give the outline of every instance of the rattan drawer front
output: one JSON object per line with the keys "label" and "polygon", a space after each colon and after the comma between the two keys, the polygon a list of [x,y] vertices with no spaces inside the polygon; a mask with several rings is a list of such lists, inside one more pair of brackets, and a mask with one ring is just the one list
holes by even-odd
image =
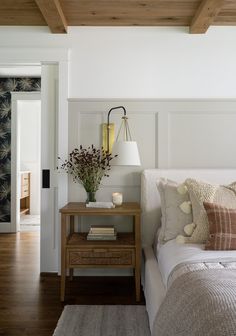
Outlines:
{"label": "rattan drawer front", "polygon": [[116,266],[114,265],[134,266],[134,261],[135,259],[134,254],[134,250],[130,249],[121,250],[117,249],[99,249],[88,249],[72,251],[70,249],[68,252],[68,262],[69,266],[84,265],[103,265]]}

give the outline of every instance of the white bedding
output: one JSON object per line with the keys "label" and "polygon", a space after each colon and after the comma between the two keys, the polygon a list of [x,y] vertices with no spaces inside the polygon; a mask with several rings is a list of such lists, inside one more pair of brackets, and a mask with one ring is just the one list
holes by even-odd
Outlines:
{"label": "white bedding", "polygon": [[[146,301],[146,306],[149,318],[150,328],[152,330],[154,320],[159,308],[165,297],[167,288],[163,281],[167,284],[168,275],[178,262],[183,262],[187,259],[196,259],[192,256],[197,252],[196,258],[200,258],[204,253],[210,254],[210,258],[215,258],[219,252],[214,252],[204,251],[201,245],[176,245],[176,241],[171,241],[160,248],[161,250],[161,266],[157,263],[157,259],[153,252],[157,249],[157,244],[152,248],[154,240],[155,234],[161,223],[161,205],[160,196],[155,185],[158,178],[165,177],[177,182],[182,183],[186,178],[193,177],[200,180],[207,181],[211,183],[224,185],[230,183],[236,179],[236,169],[207,169],[148,169],[143,172],[141,176],[141,196],[142,218],[142,245],[144,248],[143,279],[143,283]],[[236,258],[236,253],[227,251],[222,253],[228,255],[232,258]]]}
{"label": "white bedding", "polygon": [[217,262],[236,261],[236,251],[212,251],[204,250],[204,244],[178,244],[175,239],[168,242],[159,248],[158,257],[158,263],[160,272],[162,276],[163,283],[167,287],[168,278],[172,270],[179,264],[186,262]]}
{"label": "white bedding", "polygon": [[152,330],[154,320],[158,311],[160,306],[164,299],[166,294],[166,289],[163,283],[162,278],[158,265],[157,260],[152,247],[144,247],[144,253],[143,276],[142,283],[144,291],[146,302],[146,309],[148,313],[149,319],[150,329]]}

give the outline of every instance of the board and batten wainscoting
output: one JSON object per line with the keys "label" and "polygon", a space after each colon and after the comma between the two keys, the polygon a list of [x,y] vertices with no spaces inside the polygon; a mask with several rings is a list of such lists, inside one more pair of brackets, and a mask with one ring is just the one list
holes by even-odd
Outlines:
{"label": "board and batten wainscoting", "polygon": [[[102,129],[101,124],[106,122],[109,109],[115,106],[124,105],[127,111],[132,138],[137,141],[141,160],[141,167],[112,167],[109,178],[104,178],[100,188],[96,195],[98,201],[112,201],[112,192],[121,192],[125,201],[140,201],[140,172],[146,168],[236,168],[236,160],[235,138],[236,130],[236,100],[230,99],[185,99],[154,100],[134,99],[74,99],[69,100],[69,151],[81,144],[86,147],[92,144],[99,147],[102,143]],[[69,201],[84,201],[86,197],[85,192],[81,186],[75,183],[69,177]],[[115,123],[115,135],[117,134],[121,121],[122,113],[115,110],[110,121]],[[132,222],[124,218],[123,231],[130,230]],[[82,231],[90,223],[86,222],[85,226],[81,220],[78,224],[78,229]],[[98,218],[96,224],[103,224],[106,218]],[[93,224],[95,220],[86,218]]]}

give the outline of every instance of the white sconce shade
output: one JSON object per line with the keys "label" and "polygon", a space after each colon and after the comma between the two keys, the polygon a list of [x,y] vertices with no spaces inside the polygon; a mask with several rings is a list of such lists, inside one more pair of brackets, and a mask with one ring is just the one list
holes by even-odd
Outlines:
{"label": "white sconce shade", "polygon": [[141,166],[140,159],[138,148],[136,141],[116,141],[113,146],[112,153],[114,155],[119,155],[113,159],[111,163],[112,165],[123,166]]}
{"label": "white sconce shade", "polygon": [[[128,123],[128,119],[126,113],[126,109],[122,106],[118,106],[110,109],[108,113],[107,124],[103,126],[103,144],[105,144],[106,151],[109,153],[111,152],[111,146],[112,148],[112,154],[113,156],[117,155],[117,157],[114,157],[110,165],[125,166],[141,166],[140,159],[137,143],[134,141],[132,141],[131,135]],[[117,138],[112,147],[114,133],[114,129],[111,128],[110,119],[110,115],[112,111],[118,109],[122,109],[124,114],[123,113],[122,122],[120,128],[118,132]]]}

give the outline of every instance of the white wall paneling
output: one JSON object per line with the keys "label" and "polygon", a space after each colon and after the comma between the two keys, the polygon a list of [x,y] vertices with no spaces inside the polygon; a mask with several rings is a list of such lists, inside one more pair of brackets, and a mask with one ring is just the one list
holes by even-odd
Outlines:
{"label": "white wall paneling", "polygon": [[[81,144],[85,146],[93,144],[97,146],[101,146],[101,124],[106,121],[108,111],[111,107],[122,105],[126,107],[127,113],[132,134],[139,147],[142,165],[141,167],[113,167],[109,178],[104,178],[97,194],[97,201],[110,201],[112,192],[119,191],[123,193],[125,201],[140,201],[140,172],[145,168],[236,168],[236,150],[234,137],[236,133],[236,100],[137,100],[115,99],[111,100],[103,99],[69,99],[69,151]],[[82,187],[75,183],[69,177],[69,201],[83,201],[87,198]],[[119,129],[122,111],[116,111],[111,116],[111,121],[115,123],[115,132]],[[79,230],[85,230],[95,219],[82,218],[79,223]],[[130,223],[126,218],[121,226],[122,230],[130,230]],[[99,223],[104,223],[108,218],[99,218]],[[99,274],[91,271],[85,274]],[[113,219],[114,226],[118,219]]]}
{"label": "white wall paneling", "polygon": [[210,111],[212,112],[186,113],[174,113],[169,115],[169,134],[168,149],[169,157],[168,166],[171,167],[181,168],[185,167],[192,168],[235,168],[236,164],[236,148],[235,144],[236,124],[236,113],[224,112],[226,111],[218,112]]}
{"label": "white wall paneling", "polygon": [[235,145],[236,123],[236,100],[183,100],[181,101],[170,101],[161,104],[158,115],[159,124],[158,129],[158,168],[236,168],[236,149]]}
{"label": "white wall paneling", "polygon": [[[114,187],[126,189],[139,186],[139,172],[146,167],[171,168],[234,168],[236,164],[236,156],[231,154],[235,152],[234,135],[236,131],[236,100],[224,99],[209,99],[145,100],[133,100],[81,99],[69,99],[69,151],[81,144],[85,146],[92,144],[101,145],[101,123],[106,122],[107,113],[111,107],[122,105],[126,107],[132,134],[135,140],[137,140],[140,151],[142,166],[137,168],[133,167],[114,167],[109,179],[104,179],[102,187],[110,190]],[[119,127],[122,112],[116,111],[111,117],[117,131]],[[78,188],[70,183],[69,198],[78,197]]]}
{"label": "white wall paneling", "polygon": [[[141,167],[112,167],[109,178],[104,178],[100,189],[97,195],[98,200],[111,200],[111,195],[113,191],[121,191],[124,195],[124,200],[129,201],[139,201],[140,195],[139,187],[140,185],[140,171],[145,168],[150,167],[154,168],[156,164],[156,110],[143,110],[141,105],[137,109],[137,105],[132,107],[132,103],[125,101],[97,101],[69,100],[69,151],[81,144],[86,147],[92,144],[100,148],[102,139],[101,128],[102,123],[107,122],[107,114],[110,108],[122,104],[127,108],[127,112],[132,138],[138,142],[142,165]],[[70,180],[69,185],[69,200],[77,199],[82,201],[86,198],[82,188],[80,188]],[[122,110],[118,110],[111,114],[111,122],[115,122],[115,135],[118,131],[121,123],[121,118],[123,114]]]}

